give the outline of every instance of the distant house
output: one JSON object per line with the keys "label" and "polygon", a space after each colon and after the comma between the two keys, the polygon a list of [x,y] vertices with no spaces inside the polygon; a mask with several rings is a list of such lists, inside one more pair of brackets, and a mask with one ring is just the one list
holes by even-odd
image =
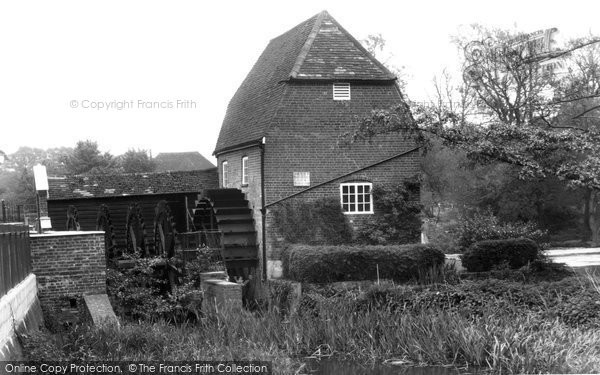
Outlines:
{"label": "distant house", "polygon": [[372,190],[375,185],[397,185],[419,173],[420,156],[418,146],[412,138],[397,134],[376,137],[370,142],[362,142],[344,146],[339,143],[342,134],[354,131],[362,119],[370,116],[373,110],[389,108],[402,102],[403,98],[393,74],[375,58],[327,12],[323,11],[270,41],[268,45],[229,103],[214,153],[218,160],[219,186],[223,188],[238,188],[245,194],[253,213],[256,226],[263,276],[268,268],[271,275],[276,275],[282,248],[275,226],[273,209],[281,202],[291,199],[301,199],[307,202],[322,197],[337,199],[348,220],[357,229],[366,218],[379,213],[374,209]]}
{"label": "distant house", "polygon": [[172,152],[168,153],[160,153],[153,159],[156,164],[156,172],[177,171],[184,171],[203,170],[215,168],[213,164],[198,152]]}

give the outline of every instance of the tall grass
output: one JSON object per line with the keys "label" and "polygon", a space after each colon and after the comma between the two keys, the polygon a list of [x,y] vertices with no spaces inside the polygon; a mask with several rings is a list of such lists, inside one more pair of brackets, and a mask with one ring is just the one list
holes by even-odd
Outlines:
{"label": "tall grass", "polygon": [[[458,313],[428,310],[405,312],[383,308],[375,310],[359,312],[349,303],[324,299],[312,314],[298,314],[284,318],[274,310],[253,314],[225,309],[192,325],[173,326],[163,323],[126,324],[121,328],[81,328],[66,334],[62,350],[70,360],[263,360],[273,362],[276,373],[293,373],[304,356],[333,355],[365,362],[399,359],[415,364],[477,366],[515,373],[548,372],[571,372],[584,373],[600,371],[600,330],[570,327],[557,320],[549,321],[541,319],[539,314],[527,313],[515,316],[489,310],[483,317],[471,317]],[[33,358],[44,359],[44,353],[36,353],[34,348],[28,352]]]}

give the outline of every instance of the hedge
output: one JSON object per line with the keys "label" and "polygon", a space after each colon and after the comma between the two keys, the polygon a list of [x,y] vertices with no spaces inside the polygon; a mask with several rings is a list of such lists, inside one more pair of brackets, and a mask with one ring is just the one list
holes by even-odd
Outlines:
{"label": "hedge", "polygon": [[384,246],[321,246],[293,245],[284,251],[283,258],[283,265],[284,277],[301,282],[324,283],[343,281],[376,280],[378,271],[380,279],[390,279],[395,281],[404,282],[417,277],[419,273],[432,267],[442,265],[445,258],[443,253],[432,245],[410,244],[408,245]]}
{"label": "hedge", "polygon": [[482,241],[474,243],[465,253],[461,255],[462,265],[470,272],[483,272],[506,265],[511,269],[516,269],[522,267],[538,258],[540,250],[537,244],[532,240],[524,238],[519,238],[515,239],[495,240]]}

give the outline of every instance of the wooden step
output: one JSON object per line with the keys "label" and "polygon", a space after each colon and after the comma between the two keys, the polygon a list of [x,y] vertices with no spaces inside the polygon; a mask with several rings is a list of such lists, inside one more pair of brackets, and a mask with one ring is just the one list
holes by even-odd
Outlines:
{"label": "wooden step", "polygon": [[222,200],[220,201],[214,201],[213,204],[213,208],[218,209],[216,208],[227,207],[239,207],[248,208],[248,201],[246,200]]}
{"label": "wooden step", "polygon": [[221,250],[221,254],[224,260],[231,259],[245,258],[249,259],[253,259],[257,257],[258,253],[258,246],[237,246],[225,245]]}
{"label": "wooden step", "polygon": [[243,214],[247,215],[251,215],[252,211],[250,208],[245,207],[217,207],[219,208],[215,208],[215,214],[221,216],[224,220],[226,217],[224,216],[237,215]]}

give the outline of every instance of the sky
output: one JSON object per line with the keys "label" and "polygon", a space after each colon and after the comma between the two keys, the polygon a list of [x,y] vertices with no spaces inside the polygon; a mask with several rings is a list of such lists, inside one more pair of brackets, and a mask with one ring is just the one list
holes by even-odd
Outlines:
{"label": "sky", "polygon": [[561,39],[599,33],[600,2],[596,1],[414,1],[323,1],[173,1],[133,0],[18,1],[0,0],[0,149],[9,154],[24,146],[43,148],[66,146],[73,147],[79,139],[97,141],[100,149],[118,156],[130,149],[149,149],[155,157],[160,152],[198,151],[214,162],[212,155],[228,103],[270,40],[325,9],[358,40],[380,33],[386,41],[384,57],[386,63],[404,67],[408,85],[405,92],[413,100],[426,100],[432,88],[432,78],[445,68],[457,70],[459,54],[450,39],[473,23],[528,32],[554,27],[559,29]]}

